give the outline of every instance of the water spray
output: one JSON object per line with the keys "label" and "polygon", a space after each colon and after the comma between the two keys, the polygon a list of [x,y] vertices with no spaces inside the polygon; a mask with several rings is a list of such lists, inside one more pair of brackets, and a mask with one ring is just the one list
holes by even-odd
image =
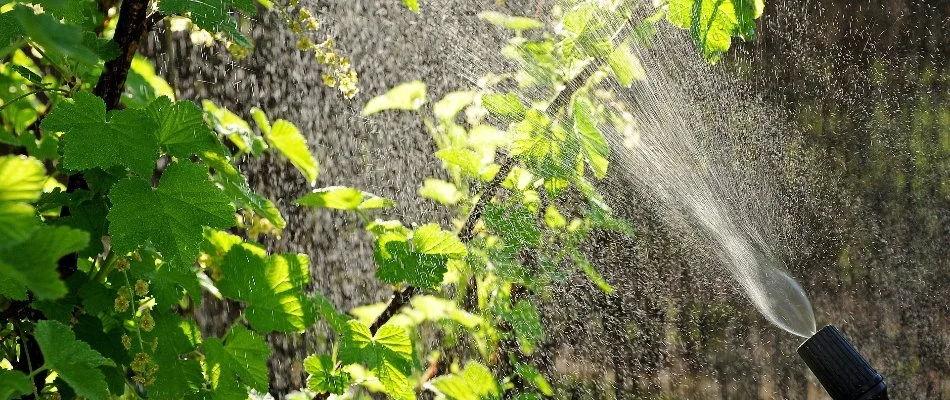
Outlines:
{"label": "water spray", "polygon": [[835,326],[829,325],[823,328],[813,335],[799,347],[798,353],[829,394],[835,400],[888,400],[887,388],[882,376],[862,357],[846,337]]}

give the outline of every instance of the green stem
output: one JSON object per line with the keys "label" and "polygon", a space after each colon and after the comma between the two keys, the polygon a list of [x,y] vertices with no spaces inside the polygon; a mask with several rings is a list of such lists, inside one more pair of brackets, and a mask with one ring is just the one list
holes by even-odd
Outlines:
{"label": "green stem", "polygon": [[27,363],[27,368],[31,371],[29,376],[30,380],[30,383],[35,399],[39,399],[39,393],[36,386],[33,381],[33,377],[38,373],[44,370],[45,364],[41,369],[33,370],[31,357],[28,349],[28,345],[26,337],[23,333],[21,328],[19,322],[15,322],[14,325],[18,335],[19,335],[23,348],[23,353],[25,354]]}
{"label": "green stem", "polygon": [[7,102],[0,106],[0,111],[20,100],[24,98],[38,93],[47,92],[58,92],[67,94],[71,93],[68,91],[63,89],[53,88],[43,88],[31,91],[21,95]]}

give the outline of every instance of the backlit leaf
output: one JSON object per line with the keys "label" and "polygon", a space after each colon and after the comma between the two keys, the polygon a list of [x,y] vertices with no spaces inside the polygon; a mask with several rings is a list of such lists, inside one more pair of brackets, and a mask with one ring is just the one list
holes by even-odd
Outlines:
{"label": "backlit leaf", "polygon": [[38,226],[33,207],[29,204],[39,199],[43,189],[43,185],[46,180],[45,168],[39,160],[30,157],[20,156],[1,156],[0,161],[0,250],[10,247],[27,239]]}
{"label": "backlit leaf", "polygon": [[483,11],[477,15],[480,19],[498,26],[516,31],[520,31],[545,27],[542,22],[532,18],[506,15],[495,11]]}
{"label": "backlit leaf", "polygon": [[413,81],[398,85],[386,93],[382,95],[375,97],[368,101],[361,113],[366,116],[387,110],[418,110],[426,101],[426,85],[420,81]]}
{"label": "backlit leaf", "polygon": [[263,337],[249,330],[240,324],[234,324],[223,340],[216,338],[207,338],[202,345],[205,355],[205,373],[209,378],[212,390],[228,393],[246,398],[249,388],[265,393],[269,389],[267,361],[271,352]]}
{"label": "backlit leaf", "polygon": [[470,361],[461,371],[434,379],[431,384],[441,393],[451,400],[484,400],[501,399],[502,390],[491,371],[481,363]]}
{"label": "backlit leaf", "polygon": [[[6,284],[0,285],[0,292],[6,296],[18,299],[26,299],[25,289],[29,289],[39,299],[55,299],[63,297],[67,292],[67,287],[60,279],[57,269],[57,261],[65,255],[85,248],[89,240],[89,236],[87,232],[62,226],[58,227],[42,225],[26,240],[10,248],[0,251],[0,272]],[[9,291],[17,287],[14,292]]]}
{"label": "backlit leaf", "polygon": [[311,186],[315,184],[318,176],[319,166],[316,160],[310,152],[306,140],[295,125],[285,120],[278,120],[263,134],[269,145],[275,148],[289,160],[304,176]]}

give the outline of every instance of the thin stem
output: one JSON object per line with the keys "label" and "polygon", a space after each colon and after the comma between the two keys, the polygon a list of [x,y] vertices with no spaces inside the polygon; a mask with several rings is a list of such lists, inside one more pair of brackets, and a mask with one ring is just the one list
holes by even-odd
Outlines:
{"label": "thin stem", "polygon": [[36,89],[21,95],[7,102],[0,106],[0,111],[20,100],[29,96],[45,92],[58,92],[66,94],[71,93],[68,91],[63,89],[53,88],[42,88],[40,89]]}
{"label": "thin stem", "polygon": [[23,332],[20,326],[19,322],[15,322],[14,325],[18,335],[19,335],[23,347],[22,351],[25,355],[27,363],[27,367],[30,371],[30,382],[33,393],[35,399],[39,399],[39,393],[33,380],[34,375],[35,375],[43,369],[33,370],[31,356],[30,356],[26,337]]}

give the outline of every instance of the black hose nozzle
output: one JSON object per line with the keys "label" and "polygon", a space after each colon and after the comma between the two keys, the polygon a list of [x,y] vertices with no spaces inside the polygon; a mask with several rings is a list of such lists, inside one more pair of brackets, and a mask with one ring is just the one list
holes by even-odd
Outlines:
{"label": "black hose nozzle", "polygon": [[799,347],[798,353],[829,394],[835,400],[888,400],[885,384],[882,377],[857,351],[844,335],[832,325],[828,325],[817,332]]}

